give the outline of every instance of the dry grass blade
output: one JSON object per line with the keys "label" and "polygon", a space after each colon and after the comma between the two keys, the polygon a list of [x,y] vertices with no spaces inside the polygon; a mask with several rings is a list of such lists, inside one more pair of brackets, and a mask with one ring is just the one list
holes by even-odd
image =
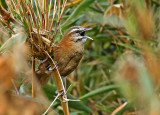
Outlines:
{"label": "dry grass blade", "polygon": [[51,46],[56,36],[59,29],[60,29],[59,24],[60,26],[60,23],[64,10],[67,0],[65,0],[63,1],[63,5],[61,6],[63,6],[61,12],[60,11],[60,0],[58,2],[59,6],[58,9],[59,7],[58,18],[58,19],[56,27],[55,33],[51,41],[50,47]]}
{"label": "dry grass blade", "polygon": [[29,32],[31,33],[33,29],[32,28],[31,20],[28,15],[29,12],[27,7],[24,1],[23,2],[22,0],[21,5],[22,3],[21,8],[23,16],[26,16],[24,17],[27,23],[29,28]]}
{"label": "dry grass blade", "polygon": [[[26,2],[22,1],[22,5],[23,9],[21,10],[23,10],[23,14],[25,17],[25,19],[28,25],[29,29],[29,33],[33,41],[32,34],[31,34],[33,31],[33,27],[32,26],[31,19],[28,15],[27,12],[30,12],[28,8],[27,7],[26,5],[25,7],[25,3]],[[42,50],[40,50],[42,46],[42,41],[39,34],[39,27],[37,26],[38,35],[37,36],[38,40],[38,44],[39,48],[38,46],[39,50],[40,51]],[[34,13],[32,16],[34,17]],[[36,25],[36,21],[34,24]],[[34,21],[33,17],[32,20]]]}
{"label": "dry grass blade", "polygon": [[50,0],[49,8],[48,15],[49,13],[48,18],[48,23],[47,21],[48,25],[46,29],[49,30],[49,25],[50,25],[49,21],[50,17],[51,9],[53,3],[52,0]]}
{"label": "dry grass blade", "polygon": [[46,11],[45,16],[45,29],[47,30],[49,23],[48,24],[49,20],[48,15],[49,17],[48,10],[48,5],[47,0],[45,0],[45,13]]}
{"label": "dry grass blade", "polygon": [[55,16],[57,11],[57,0],[55,0],[54,3],[53,15],[50,27],[49,28],[49,33],[51,33],[54,21]]}
{"label": "dry grass blade", "polygon": [[117,113],[127,105],[127,102],[124,103],[113,111],[111,115],[116,115],[116,113]]}
{"label": "dry grass blade", "polygon": [[[38,22],[39,22],[41,18],[39,17],[41,17],[40,14],[38,7],[39,8],[38,0],[35,0],[35,4],[37,13],[37,18]],[[39,25],[41,24],[36,24]],[[32,1],[33,3],[33,0]]]}
{"label": "dry grass blade", "polygon": [[[42,7],[40,7],[41,13],[41,28],[45,28],[45,0],[41,1],[41,3]],[[39,3],[40,3],[40,0],[39,1]],[[39,4],[39,5],[40,5],[40,4]]]}
{"label": "dry grass blade", "polygon": [[[76,4],[77,4],[83,0],[72,0],[66,3],[66,7],[72,6]],[[63,7],[63,6],[62,5],[62,7]]]}
{"label": "dry grass blade", "polygon": [[[33,7],[31,3],[29,3],[28,6],[29,11],[31,15],[31,18],[33,22],[33,26],[36,27],[37,27],[37,23],[36,19],[37,21],[35,13],[33,9]],[[31,1],[30,0],[30,2],[31,2]]]}
{"label": "dry grass blade", "polygon": [[12,0],[11,1],[12,5],[13,3],[13,7],[16,11],[16,6],[14,1]]}
{"label": "dry grass blade", "polygon": [[10,20],[17,25],[21,26],[23,24],[21,24],[10,15],[10,12],[6,11],[2,6],[0,3],[0,13],[7,24],[9,25],[9,20]]}

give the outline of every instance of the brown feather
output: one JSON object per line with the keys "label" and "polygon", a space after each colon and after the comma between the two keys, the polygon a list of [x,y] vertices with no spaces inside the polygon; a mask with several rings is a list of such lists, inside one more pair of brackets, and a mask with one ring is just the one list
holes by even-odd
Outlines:
{"label": "brown feather", "polygon": [[[85,28],[78,26],[73,26],[75,27],[71,27],[64,35],[60,42],[56,44],[56,45],[52,50],[53,54],[52,55],[50,55],[54,57],[54,61],[57,63],[58,69],[62,77],[63,75],[64,77],[68,75],[75,70],[79,63],[83,55],[84,51],[84,45],[85,39],[84,41],[82,40],[84,36],[85,33],[83,29],[85,29]],[[41,62],[39,66],[37,72],[36,70],[36,75],[42,85],[45,85],[48,80],[50,75],[51,75],[52,71],[49,71],[48,68],[52,62],[49,58],[48,59],[44,59],[46,60]],[[79,32],[84,32],[84,34],[78,33]]]}

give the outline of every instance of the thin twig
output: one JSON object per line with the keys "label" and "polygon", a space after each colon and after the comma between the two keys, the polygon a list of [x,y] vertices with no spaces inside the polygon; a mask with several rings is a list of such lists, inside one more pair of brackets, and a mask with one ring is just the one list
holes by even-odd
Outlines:
{"label": "thin twig", "polygon": [[60,95],[62,95],[63,91],[62,93],[58,93],[57,95],[50,105],[47,109],[43,114],[43,115],[47,114],[47,113],[51,107]]}
{"label": "thin twig", "polygon": [[13,85],[15,89],[17,95],[19,96],[20,94],[15,84],[13,79],[11,79]]}
{"label": "thin twig", "polygon": [[114,110],[111,115],[115,115],[117,113],[127,105],[127,102],[124,103]]}

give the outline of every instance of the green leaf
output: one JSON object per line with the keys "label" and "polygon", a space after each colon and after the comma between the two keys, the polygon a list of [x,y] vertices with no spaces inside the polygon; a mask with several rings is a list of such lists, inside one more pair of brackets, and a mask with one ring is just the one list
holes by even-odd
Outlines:
{"label": "green leaf", "polygon": [[111,90],[117,89],[119,87],[116,85],[111,85],[103,87],[102,87],[93,91],[90,92],[86,94],[79,98],[81,100],[94,96],[99,95],[97,94],[101,94],[107,92]]}
{"label": "green leaf", "polygon": [[96,105],[96,107],[101,109],[102,110],[106,111],[110,113],[112,113],[113,109],[110,108],[105,105]]}
{"label": "green leaf", "polygon": [[96,0],[83,0],[73,12],[69,17],[62,25],[62,27],[66,26],[71,23],[71,20],[76,18],[79,14],[87,8],[88,8],[89,4],[90,4]]}
{"label": "green leaf", "polygon": [[12,10],[12,12],[14,15],[14,17],[17,17],[15,18],[21,21],[21,15],[19,14],[14,10]]}
{"label": "green leaf", "polygon": [[5,0],[1,0],[0,3],[2,4],[3,8],[8,9],[8,7]]}
{"label": "green leaf", "polygon": [[45,85],[43,88],[43,90],[48,98],[51,100],[52,100],[54,99],[54,95],[55,97],[56,95],[57,88],[50,85]]}
{"label": "green leaf", "polygon": [[[92,110],[90,108],[80,101],[69,101],[68,103],[70,108],[71,108],[82,111],[87,112],[92,112]],[[43,87],[43,89],[45,93],[50,100],[53,100],[57,94],[55,93],[57,89],[58,88],[48,85],[47,85]],[[68,96],[68,99],[71,99],[75,100],[74,96],[73,98],[70,94],[66,95]]]}
{"label": "green leaf", "polygon": [[[70,101],[68,102],[69,106],[70,107],[74,109],[83,111],[88,112],[92,112],[92,110],[86,105],[80,101]],[[70,94],[66,95],[68,96],[68,99],[72,99],[75,100],[74,96],[73,98]]]}
{"label": "green leaf", "polygon": [[138,53],[140,53],[140,49],[139,51],[138,47],[128,44],[120,43],[115,43],[118,45],[123,47],[128,48]]}

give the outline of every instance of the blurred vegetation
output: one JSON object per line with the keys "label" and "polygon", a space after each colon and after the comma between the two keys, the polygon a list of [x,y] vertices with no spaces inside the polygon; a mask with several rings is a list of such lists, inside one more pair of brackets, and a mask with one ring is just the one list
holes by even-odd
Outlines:
{"label": "blurred vegetation", "polygon": [[[35,55],[35,67],[37,67],[39,63],[39,59],[44,53],[39,47],[38,50],[34,50],[33,46],[42,47],[43,50],[50,50],[41,38],[45,37],[55,43],[59,41],[62,33],[63,35],[69,27],[79,25],[92,28],[92,30],[86,33],[86,34],[94,39],[94,41],[88,41],[85,45],[85,51],[83,59],[77,69],[67,77],[67,87],[70,87],[67,93],[69,99],[79,99],[82,101],[69,101],[70,115],[86,115],[90,114],[99,115],[160,115],[160,98],[159,100],[160,76],[159,66],[160,62],[159,44],[160,36],[160,0],[154,0],[79,0],[55,0],[51,2],[46,0],[43,1],[39,0],[21,0],[1,0],[0,13],[0,50],[1,54],[0,59],[0,114],[12,115],[33,114],[38,115],[44,112],[55,97],[57,88],[53,76],[46,86],[42,87],[37,84],[36,87],[36,98],[32,98],[31,85],[30,79],[32,75],[33,57]],[[48,114],[63,114],[63,112],[60,101],[58,99],[53,105]],[[29,38],[31,40],[30,44],[32,48],[30,53],[28,46],[25,45]],[[37,36],[39,43],[35,42],[33,33]],[[50,24],[53,20],[53,25]]]}

